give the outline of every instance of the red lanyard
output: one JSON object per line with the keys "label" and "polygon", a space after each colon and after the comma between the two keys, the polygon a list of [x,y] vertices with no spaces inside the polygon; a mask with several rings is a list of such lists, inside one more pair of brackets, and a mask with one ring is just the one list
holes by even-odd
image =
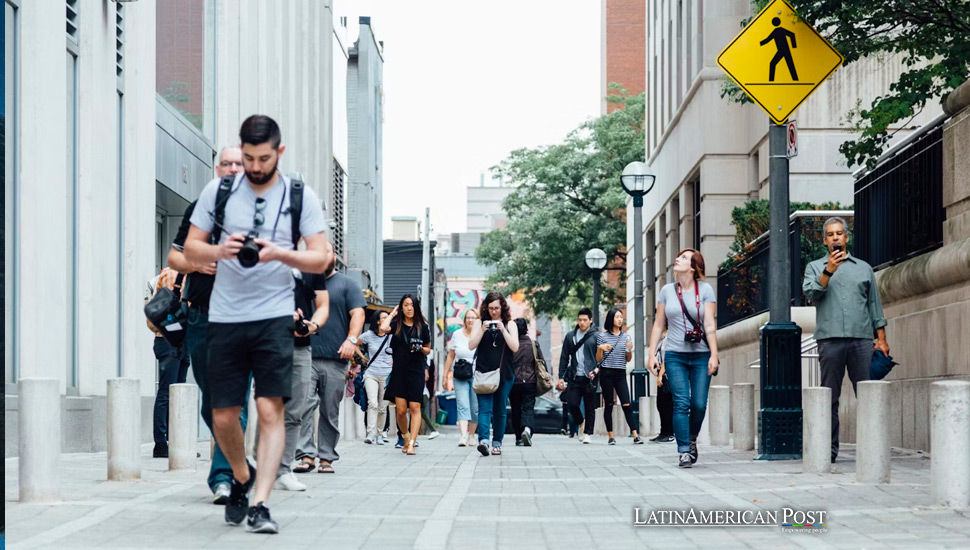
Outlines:
{"label": "red lanyard", "polygon": [[[683,312],[682,322],[684,323],[685,333],[688,332],[686,322],[687,315],[686,308],[682,295],[682,290],[679,281],[676,286],[678,296]],[[695,299],[697,311],[697,325],[700,325],[700,305],[699,290],[697,282],[695,280]]]}

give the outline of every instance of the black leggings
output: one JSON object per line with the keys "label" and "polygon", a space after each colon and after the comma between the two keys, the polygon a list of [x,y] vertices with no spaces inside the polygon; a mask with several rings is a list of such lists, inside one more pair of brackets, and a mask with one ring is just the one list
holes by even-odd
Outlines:
{"label": "black leggings", "polygon": [[608,433],[613,431],[613,414],[614,400],[613,393],[615,391],[620,400],[627,423],[631,430],[635,430],[630,403],[630,396],[629,389],[626,378],[626,369],[601,368],[599,374],[603,397],[604,405],[604,419]]}

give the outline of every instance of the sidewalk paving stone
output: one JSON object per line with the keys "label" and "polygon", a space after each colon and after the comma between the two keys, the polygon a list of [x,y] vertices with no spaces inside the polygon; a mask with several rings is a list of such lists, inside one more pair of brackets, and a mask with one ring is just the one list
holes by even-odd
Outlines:
{"label": "sidewalk paving stone", "polygon": [[[336,475],[306,474],[298,478],[310,487],[306,493],[274,491],[269,505],[282,530],[279,536],[254,535],[223,523],[223,507],[213,506],[205,480],[209,462],[201,460],[197,471],[167,472],[167,460],[150,458],[150,445],[143,448],[143,480],[136,482],[106,482],[104,454],[62,454],[62,502],[54,504],[20,504],[17,500],[17,458],[5,462],[5,518],[10,549],[65,548],[256,549],[271,543],[273,548],[419,548],[525,548],[529,550],[595,548],[970,548],[970,512],[933,508],[929,487],[929,457],[898,451],[892,457],[892,484],[878,485],[856,484],[854,446],[846,444],[831,475],[805,475],[799,461],[755,462],[754,453],[701,445],[699,462],[692,470],[677,469],[674,445],[662,444],[606,446],[605,438],[598,437],[588,446],[558,435],[537,435],[531,449],[505,445],[502,457],[480,457],[473,447],[457,448],[453,431],[443,428],[443,437],[429,441],[422,438],[418,456],[406,456],[389,446],[373,446],[351,441],[341,442]],[[640,508],[642,520],[652,510],[780,510],[785,507],[797,510],[827,510],[827,533],[784,533],[780,527],[634,527],[634,508]],[[200,452],[208,452],[208,443],[200,443]]]}

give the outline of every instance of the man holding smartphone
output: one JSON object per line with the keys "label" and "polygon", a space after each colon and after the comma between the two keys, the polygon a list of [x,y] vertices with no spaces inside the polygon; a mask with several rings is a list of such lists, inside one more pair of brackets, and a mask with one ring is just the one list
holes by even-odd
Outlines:
{"label": "man holding smartphone", "polygon": [[829,251],[828,255],[812,262],[806,267],[803,283],[803,292],[816,308],[816,329],[814,336],[818,343],[822,385],[832,390],[832,437],[831,462],[835,462],[839,447],[839,428],[838,405],[844,375],[847,371],[855,392],[858,381],[869,381],[869,371],[874,348],[889,356],[889,350],[885,330],[886,322],[873,270],[868,263],[852,256],[846,250],[849,234],[845,220],[834,216],[824,222],[824,243]]}

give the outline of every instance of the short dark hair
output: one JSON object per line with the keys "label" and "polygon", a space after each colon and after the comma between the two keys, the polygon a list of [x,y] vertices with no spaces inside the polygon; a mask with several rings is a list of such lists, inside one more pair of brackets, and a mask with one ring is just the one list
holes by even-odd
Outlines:
{"label": "short dark hair", "polygon": [[593,317],[591,309],[587,307],[584,307],[579,310],[577,317],[583,315],[585,315],[591,319]]}
{"label": "short dark hair", "polygon": [[380,318],[381,314],[386,312],[379,310],[373,313],[370,320],[370,324],[369,328],[375,335],[379,333],[379,329],[381,322]]}
{"label": "short dark hair", "polygon": [[279,127],[275,120],[265,115],[250,115],[243,123],[240,129],[239,135],[241,144],[258,145],[269,142],[274,150],[278,150],[281,142],[281,132]]}
{"label": "short dark hair", "polygon": [[528,330],[528,321],[523,318],[518,318],[514,320],[518,330],[520,337],[527,334]]}
{"label": "short dark hair", "polygon": [[[622,311],[620,308],[614,307],[607,314],[605,318],[604,328],[606,332],[612,332],[614,328],[614,322],[615,316],[618,312]],[[620,328],[622,331],[622,325]]]}

